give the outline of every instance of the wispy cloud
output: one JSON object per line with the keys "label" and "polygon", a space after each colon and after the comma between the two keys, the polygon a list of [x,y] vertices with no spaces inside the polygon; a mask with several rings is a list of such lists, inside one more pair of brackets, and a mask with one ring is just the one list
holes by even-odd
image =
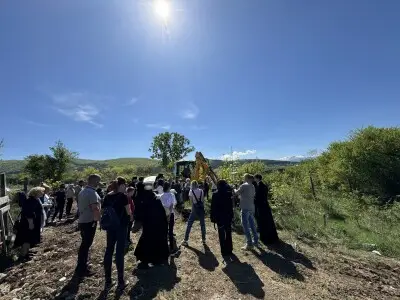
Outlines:
{"label": "wispy cloud", "polygon": [[205,130],[209,127],[206,126],[198,125],[194,125],[189,128],[192,130],[198,131]]}
{"label": "wispy cloud", "polygon": [[132,98],[131,99],[127,101],[125,105],[127,106],[131,106],[137,103],[138,102],[138,98],[134,97]]}
{"label": "wispy cloud", "polygon": [[109,97],[83,92],[69,92],[71,93],[54,94],[50,95],[53,101],[54,106],[56,111],[70,118],[75,121],[80,122],[85,122],[99,128],[103,127],[103,124],[99,123],[97,119],[100,113],[100,108],[105,101],[110,99]]}
{"label": "wispy cloud", "polygon": [[57,108],[56,110],[60,113],[64,115],[69,117],[78,122],[86,122],[95,126],[99,128],[103,128],[103,124],[101,124],[95,121],[94,120],[99,113],[99,110],[95,107],[91,105],[78,105],[77,107],[67,108]]}
{"label": "wispy cloud", "polygon": [[306,156],[302,155],[296,155],[292,156],[286,156],[278,159],[284,161],[289,161],[298,162],[303,160],[307,158]]}
{"label": "wispy cloud", "polygon": [[188,103],[186,108],[184,108],[181,112],[181,117],[184,119],[193,119],[197,118],[198,115],[200,111],[198,107],[193,103]]}
{"label": "wispy cloud", "polygon": [[319,156],[323,153],[323,151],[316,149],[315,149],[308,152],[307,155],[300,155],[286,156],[279,159],[279,160],[286,161],[298,162],[309,159],[315,158]]}
{"label": "wispy cloud", "polygon": [[220,159],[225,160],[233,160],[240,159],[246,156],[255,154],[256,152],[256,150],[247,150],[242,152],[238,151],[234,151],[231,153],[222,155],[220,158]]}
{"label": "wispy cloud", "polygon": [[167,130],[171,129],[171,125],[167,124],[154,123],[152,124],[146,124],[146,127],[150,128],[154,128]]}
{"label": "wispy cloud", "polygon": [[27,120],[25,120],[25,123],[33,126],[43,127],[47,127],[51,125],[47,124],[46,124],[38,122]]}

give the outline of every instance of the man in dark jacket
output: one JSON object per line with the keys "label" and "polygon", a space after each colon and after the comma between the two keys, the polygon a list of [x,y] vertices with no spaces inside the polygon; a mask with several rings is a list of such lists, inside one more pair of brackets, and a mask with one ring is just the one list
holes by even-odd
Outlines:
{"label": "man in dark jacket", "polygon": [[255,209],[255,218],[256,218],[260,234],[260,239],[264,245],[270,245],[279,242],[279,238],[277,232],[275,224],[270,206],[268,202],[268,186],[263,183],[262,179],[262,175],[258,174],[254,176],[256,184]]}
{"label": "man in dark jacket", "polygon": [[54,222],[55,219],[58,214],[58,216],[59,222],[62,219],[64,211],[66,199],[66,195],[65,186],[64,184],[61,184],[59,189],[54,195],[56,204],[56,208],[54,214],[52,218],[52,222]]}
{"label": "man in dark jacket", "polygon": [[182,188],[178,177],[176,177],[176,179],[173,183],[172,187],[176,192],[176,199],[179,205],[182,203]]}
{"label": "man in dark jacket", "polygon": [[233,245],[232,244],[232,230],[231,225],[233,218],[233,207],[232,192],[225,180],[219,180],[217,184],[217,192],[213,193],[212,197],[211,208],[211,221],[217,224],[218,230],[221,253],[224,258],[228,256],[232,256]]}

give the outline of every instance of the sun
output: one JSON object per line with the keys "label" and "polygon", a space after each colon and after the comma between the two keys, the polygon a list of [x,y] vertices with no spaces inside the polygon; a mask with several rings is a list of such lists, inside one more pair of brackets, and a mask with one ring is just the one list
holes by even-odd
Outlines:
{"label": "sun", "polygon": [[156,13],[158,17],[159,17],[164,21],[165,21],[169,18],[170,14],[170,5],[168,1],[169,0],[156,0],[154,6],[155,13]]}

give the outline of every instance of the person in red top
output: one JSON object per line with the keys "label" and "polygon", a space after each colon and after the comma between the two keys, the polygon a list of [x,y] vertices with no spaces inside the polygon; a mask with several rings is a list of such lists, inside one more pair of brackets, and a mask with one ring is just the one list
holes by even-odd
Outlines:
{"label": "person in red top", "polygon": [[[132,214],[133,217],[134,207],[135,209],[134,205],[133,196],[135,191],[134,187],[128,187],[127,190],[128,203],[129,203]],[[133,223],[133,218],[131,218],[129,223],[128,224],[127,242],[126,246],[129,247],[132,243],[131,235],[131,230]]]}

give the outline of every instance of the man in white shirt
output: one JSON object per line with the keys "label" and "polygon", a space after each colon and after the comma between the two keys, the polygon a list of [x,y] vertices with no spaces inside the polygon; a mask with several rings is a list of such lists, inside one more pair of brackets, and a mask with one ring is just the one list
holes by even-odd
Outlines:
{"label": "man in white shirt", "polygon": [[88,179],[88,184],[80,193],[78,197],[79,220],[78,221],[81,234],[82,240],[79,250],[76,272],[79,276],[91,276],[95,274],[92,271],[88,269],[88,254],[96,233],[97,223],[100,219],[100,198],[96,191],[96,189],[100,182],[101,177],[96,174],[91,174]]}
{"label": "man in white shirt", "polygon": [[174,232],[173,232],[175,220],[175,207],[177,203],[175,195],[170,189],[170,184],[166,181],[163,186],[163,192],[160,196],[160,200],[165,210],[167,216],[168,224],[168,234],[170,250],[171,253],[175,253],[177,249],[175,246]]}
{"label": "man in white shirt", "polygon": [[254,246],[258,246],[258,235],[254,217],[255,211],[255,206],[254,202],[255,194],[255,188],[253,184],[253,176],[249,174],[244,174],[244,182],[235,193],[240,197],[240,203],[242,224],[243,228],[247,241],[247,245],[241,248],[244,250],[250,250]]}

